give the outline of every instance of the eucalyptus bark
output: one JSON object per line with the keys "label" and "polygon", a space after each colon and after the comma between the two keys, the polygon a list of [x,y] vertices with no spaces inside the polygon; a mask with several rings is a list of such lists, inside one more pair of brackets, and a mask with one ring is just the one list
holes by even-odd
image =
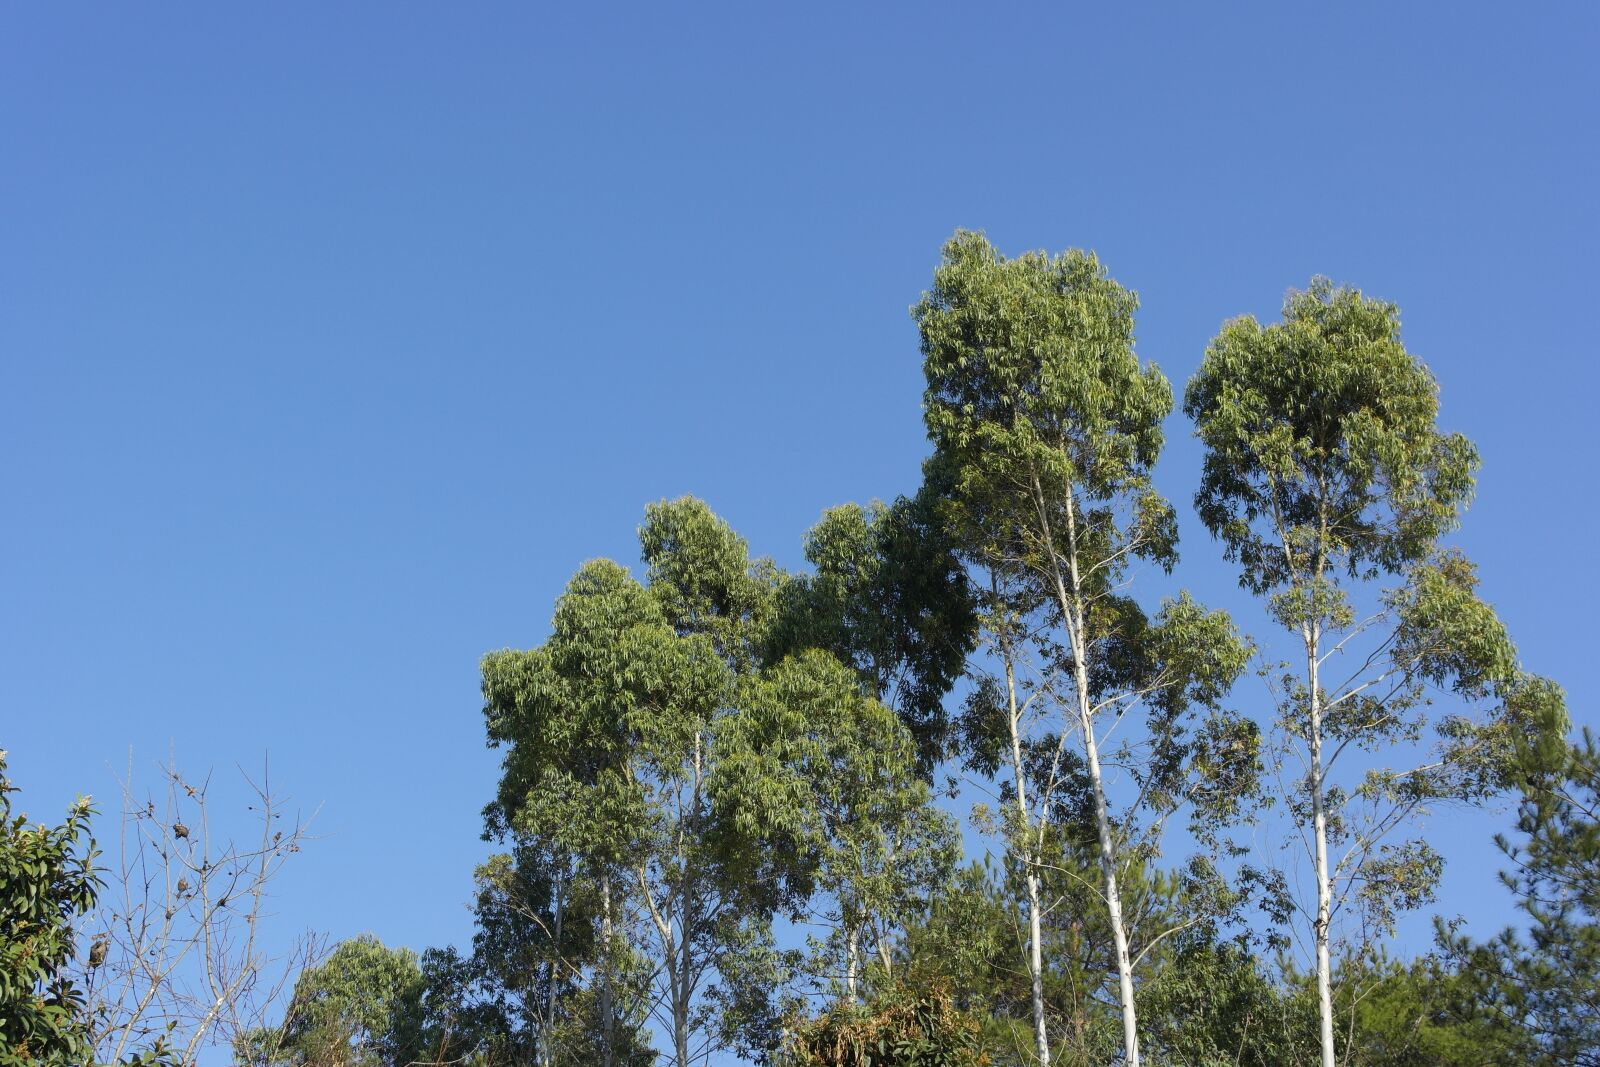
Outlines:
{"label": "eucalyptus bark", "polygon": [[1087,665],[1086,619],[1078,557],[1078,537],[1075,496],[1069,485],[1066,496],[1068,541],[1066,558],[1071,584],[1070,593],[1063,577],[1041,491],[1038,497],[1039,513],[1060,608],[1065,618],[1074,662],[1075,687],[1086,765],[1092,785],[1104,895],[1114,941],[1119,981],[1119,996],[1124,1035],[1124,1054],[1127,1067],[1138,1067],[1140,1060],[1131,957],[1118,886],[1116,849],[1104,787],[1096,736]]}
{"label": "eucalyptus bark", "polygon": [[[698,925],[696,888],[693,866],[686,843],[681,836],[679,854],[682,867],[682,877],[678,953],[673,1002],[674,1044],[678,1067],[689,1067],[690,1003],[692,996],[692,945]],[[698,824],[700,820],[703,788],[703,735],[697,731],[694,741],[691,805],[688,815],[690,839],[698,839]]]}
{"label": "eucalyptus bark", "polygon": [[854,1005],[857,998],[857,978],[859,955],[859,926],[852,922],[847,926],[846,945],[846,985],[845,1004]]}
{"label": "eucalyptus bark", "polygon": [[1048,1067],[1051,1061],[1045,1014],[1042,974],[1042,912],[1035,846],[1032,842],[1032,825],[1027,802],[1025,766],[1021,749],[1019,702],[1017,696],[1014,661],[1009,640],[1003,637],[1000,641],[1007,686],[1009,736],[1015,783],[1015,801],[1021,826],[1022,858],[1026,886],[1029,927],[1028,959],[1031,1002],[1035,1036],[1035,1049],[1040,1067]]}
{"label": "eucalyptus bark", "polygon": [[602,966],[600,1008],[602,1032],[602,1054],[604,1067],[613,1067],[615,1060],[615,1022],[612,980],[614,932],[612,910],[612,892],[611,879],[609,873],[601,879],[602,911],[601,938],[602,942]]}
{"label": "eucalyptus bark", "polygon": [[1313,622],[1304,627],[1308,663],[1310,778],[1318,901],[1314,930],[1320,1025],[1321,1067],[1336,1067],[1333,1034],[1333,1009],[1331,991],[1331,959],[1330,948],[1332,892],[1328,858],[1322,753],[1321,702],[1319,677],[1320,628]]}
{"label": "eucalyptus bark", "polygon": [[[1331,924],[1333,889],[1328,856],[1325,769],[1322,752],[1322,725],[1323,703],[1320,685],[1320,671],[1322,627],[1318,617],[1313,613],[1300,624],[1307,660],[1309,787],[1312,810],[1314,860],[1317,894],[1317,912],[1313,927],[1319,1018],[1319,1047],[1321,1067],[1336,1067],[1331,986]],[[1325,539],[1328,525],[1328,505],[1325,484],[1318,480],[1318,530]],[[1286,564],[1292,573],[1294,560],[1288,537],[1283,531],[1281,517],[1277,519]],[[1313,590],[1322,579],[1325,557],[1319,549],[1313,569]]]}
{"label": "eucalyptus bark", "polygon": [[552,957],[548,966],[546,1009],[539,1042],[539,1062],[545,1067],[550,1067],[553,1060],[550,1047],[555,1024],[559,975],[564,897],[564,873],[556,878],[554,888],[553,929],[553,944]]}

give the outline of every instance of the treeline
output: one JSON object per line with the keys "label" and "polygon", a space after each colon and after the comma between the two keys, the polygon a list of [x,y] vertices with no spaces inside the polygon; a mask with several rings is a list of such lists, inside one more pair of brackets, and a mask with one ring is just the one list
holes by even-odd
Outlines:
{"label": "treeline", "polygon": [[[477,871],[473,944],[415,954],[358,938],[300,975],[282,1022],[240,1033],[235,1058],[254,1067],[300,1064],[697,1065],[731,1057],[796,1066],[991,1065],[1600,1064],[1600,754],[1591,738],[1571,744],[1560,689],[1524,671],[1466,556],[1444,542],[1466,507],[1479,459],[1469,440],[1439,429],[1436,381],[1402,345],[1397,307],[1321,280],[1286,299],[1281,322],[1230,321],[1212,342],[1181,403],[1206,453],[1195,511],[1273,628],[1253,636],[1172,584],[1178,514],[1151,481],[1176,400],[1171,383],[1133,351],[1136,300],[1089,254],[1001,256],[980,234],[957,233],[915,311],[926,375],[924,410],[932,449],[915,496],[830,509],[805,538],[806,570],[784,572],[692,497],[648,506],[640,533],[640,574],[607,559],[583,564],[558,600],[545,644],[483,659],[486,736],[505,756],[484,829],[506,849]],[[1525,925],[1483,941],[1445,922],[1429,955],[1397,960],[1387,948],[1400,914],[1429,905],[1442,862],[1417,829],[1432,808],[1520,796],[1518,836],[1499,840]]]}

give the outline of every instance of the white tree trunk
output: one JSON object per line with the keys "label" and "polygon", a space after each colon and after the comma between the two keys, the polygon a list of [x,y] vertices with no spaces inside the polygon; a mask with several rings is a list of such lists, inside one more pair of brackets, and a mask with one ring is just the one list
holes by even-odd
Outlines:
{"label": "white tree trunk", "polygon": [[1140,1060],[1131,955],[1121,905],[1114,844],[1102,782],[1098,751],[1086,693],[1080,689],[1080,720],[1084,732],[1086,761],[1093,787],[1099,844],[1099,859],[1103,877],[1105,899],[1114,940],[1119,980],[1119,991],[1124,1034],[1125,1061],[1128,1067],[1138,1067]]}
{"label": "white tree trunk", "polygon": [[1305,628],[1308,668],[1308,684],[1310,721],[1309,740],[1311,771],[1310,785],[1312,806],[1318,905],[1314,927],[1322,1067],[1336,1067],[1333,1031],[1333,1009],[1331,993],[1331,932],[1332,888],[1329,867],[1322,755],[1321,700],[1319,685],[1319,658],[1320,632],[1313,622]]}
{"label": "white tree trunk", "polygon": [[1002,641],[1002,653],[1007,681],[1009,730],[1012,762],[1015,779],[1015,799],[1020,822],[1021,858],[1024,867],[1028,897],[1029,942],[1028,955],[1036,1052],[1040,1067],[1050,1067],[1050,1052],[1045,1015],[1042,976],[1042,914],[1031,822],[1027,801],[1024,763],[1021,750],[1021,727],[1012,654],[1008,642]]}
{"label": "white tree trunk", "polygon": [[1052,570],[1063,618],[1067,621],[1075,671],[1075,685],[1085,760],[1092,784],[1104,894],[1115,945],[1119,982],[1119,995],[1124,1034],[1124,1051],[1126,1067],[1139,1067],[1140,1059],[1131,957],[1118,886],[1116,849],[1103,784],[1086,663],[1085,617],[1078,557],[1075,500],[1069,488],[1067,496],[1068,552],[1066,556],[1072,589],[1068,592],[1055,551],[1042,490],[1039,494],[1039,514],[1052,562]]}
{"label": "white tree trunk", "polygon": [[845,1002],[852,1005],[857,1001],[857,979],[859,952],[859,926],[852,922],[847,922],[846,953],[846,991]]}
{"label": "white tree trunk", "polygon": [[561,959],[561,942],[565,878],[564,874],[558,877],[554,889],[554,900],[553,951],[548,970],[548,984],[546,1010],[539,1041],[539,1061],[542,1067],[550,1067],[552,1062],[551,1041],[554,1028],[557,1008],[557,992],[560,979],[559,966]]}
{"label": "white tree trunk", "polygon": [[613,993],[611,979],[613,952],[613,927],[611,881],[610,875],[606,874],[601,880],[602,898],[602,919],[601,930],[602,952],[601,992],[600,1003],[602,1034],[602,1054],[604,1067],[613,1067],[615,1060],[615,1035]]}

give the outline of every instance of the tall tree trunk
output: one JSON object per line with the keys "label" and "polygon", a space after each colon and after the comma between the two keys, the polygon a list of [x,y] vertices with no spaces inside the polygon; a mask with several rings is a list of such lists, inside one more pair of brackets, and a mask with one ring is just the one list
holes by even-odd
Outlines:
{"label": "tall tree trunk", "polygon": [[859,962],[859,936],[860,928],[857,923],[847,920],[846,949],[846,987],[845,1002],[852,1005],[857,1001],[857,975]]}
{"label": "tall tree trunk", "polygon": [[602,1054],[604,1067],[615,1067],[615,1022],[612,984],[613,948],[613,928],[611,879],[609,872],[601,879],[602,901],[602,922],[601,929],[602,951],[602,975],[600,1006],[602,1033]]}
{"label": "tall tree trunk", "polygon": [[[685,836],[681,835],[679,852],[683,881],[681,892],[677,973],[674,983],[673,1012],[674,1044],[677,1067],[689,1067],[690,1016],[692,947],[697,930],[697,888]],[[693,773],[688,840],[698,840],[698,824],[700,820],[703,782],[703,737],[697,732],[694,740]]]}
{"label": "tall tree trunk", "polygon": [[1029,929],[1028,958],[1036,1051],[1039,1067],[1048,1067],[1051,1061],[1045,1014],[1042,975],[1042,911],[1032,828],[1027,799],[1025,766],[1021,750],[1020,713],[1016,687],[1014,661],[1008,638],[1001,638],[1001,647],[1007,685],[1009,734],[1012,764],[1015,778],[1015,800],[1020,823],[1021,856],[1026,880]]}
{"label": "tall tree trunk", "polygon": [[565,870],[557,877],[554,888],[553,931],[552,957],[548,968],[546,1010],[539,1038],[539,1063],[544,1067],[550,1067],[552,1060],[550,1045],[556,1014],[558,985],[560,981],[561,946],[564,894]]}
{"label": "tall tree trunk", "polygon": [[1066,558],[1071,585],[1070,594],[1055,549],[1043,492],[1036,481],[1037,503],[1060,607],[1067,625],[1073,658],[1079,722],[1082,731],[1085,760],[1093,791],[1104,894],[1114,941],[1119,981],[1119,995],[1124,1035],[1124,1051],[1126,1067],[1139,1067],[1140,1059],[1131,957],[1118,886],[1116,849],[1103,784],[1087,668],[1086,614],[1082,595],[1075,496],[1069,486],[1065,497],[1068,541]]}
{"label": "tall tree trunk", "polygon": [[1084,732],[1086,761],[1093,788],[1099,844],[1099,859],[1103,877],[1104,891],[1116,954],[1124,1038],[1125,1060],[1128,1067],[1138,1067],[1140,1060],[1131,956],[1120,898],[1115,851],[1103,786],[1097,746],[1087,696],[1080,696],[1080,721]]}
{"label": "tall tree trunk", "polygon": [[1040,1067],[1050,1067],[1050,1052],[1046,1023],[1042,977],[1041,907],[1038,877],[1030,861],[1026,878],[1029,914],[1029,960],[1032,1006],[1036,1045],[1036,1053]]}
{"label": "tall tree trunk", "polygon": [[1304,628],[1308,665],[1310,777],[1318,903],[1314,929],[1319,1010],[1321,1059],[1322,1067],[1336,1067],[1333,1031],[1333,1007],[1331,993],[1331,956],[1330,952],[1332,893],[1328,856],[1324,774],[1322,759],[1322,704],[1319,683],[1320,629],[1314,621]]}

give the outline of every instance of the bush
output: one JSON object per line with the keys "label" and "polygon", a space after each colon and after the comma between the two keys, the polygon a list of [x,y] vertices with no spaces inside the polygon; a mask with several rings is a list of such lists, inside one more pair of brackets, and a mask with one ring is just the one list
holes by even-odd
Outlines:
{"label": "bush", "polygon": [[956,1007],[947,987],[934,986],[918,990],[899,988],[883,993],[864,1006],[842,1005],[817,1018],[793,1023],[779,1061],[787,1067],[983,1067],[991,1061],[981,1047],[978,1022]]}

